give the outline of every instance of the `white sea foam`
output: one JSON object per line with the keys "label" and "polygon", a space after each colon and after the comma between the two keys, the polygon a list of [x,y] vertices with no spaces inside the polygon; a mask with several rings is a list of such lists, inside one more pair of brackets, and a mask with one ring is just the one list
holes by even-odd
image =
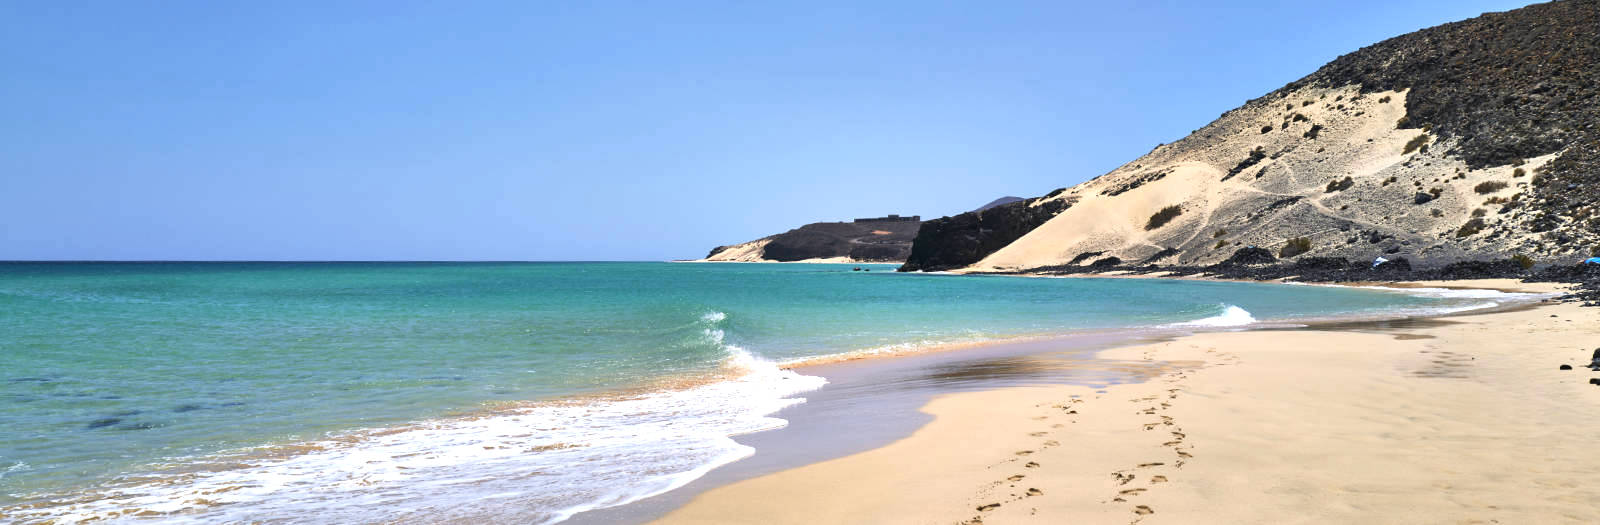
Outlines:
{"label": "white sea foam", "polygon": [[[621,398],[549,403],[472,417],[426,421],[402,427],[352,433],[285,448],[251,450],[217,457],[188,459],[166,474],[64,497],[38,508],[0,510],[24,522],[114,519],[144,512],[159,513],[163,521],[194,522],[278,521],[320,523],[465,520],[497,522],[554,523],[583,511],[619,505],[674,489],[721,465],[749,456],[754,450],[734,441],[731,436],[783,427],[787,422],[769,415],[804,399],[791,396],[821,387],[826,380],[785,370],[736,346],[725,345],[727,370],[736,371],[736,379]],[[712,327],[706,333],[721,344],[722,330]],[[703,321],[713,326],[727,315],[707,316]]]}
{"label": "white sea foam", "polygon": [[1224,310],[1221,314],[1214,316],[1177,324],[1176,326],[1191,327],[1233,327],[1249,325],[1258,322],[1251,313],[1239,307],[1223,304]]}

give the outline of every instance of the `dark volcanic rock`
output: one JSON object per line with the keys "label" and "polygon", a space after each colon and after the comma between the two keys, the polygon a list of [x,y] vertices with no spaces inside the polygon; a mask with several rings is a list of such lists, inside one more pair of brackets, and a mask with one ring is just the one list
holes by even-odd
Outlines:
{"label": "dark volcanic rock", "polygon": [[1449,264],[1437,270],[1435,274],[1436,278],[1448,280],[1467,279],[1502,278],[1521,277],[1528,272],[1513,260],[1502,260],[1500,261],[1465,261]]}
{"label": "dark volcanic rock", "polygon": [[1229,259],[1222,264],[1229,265],[1251,265],[1272,264],[1277,260],[1270,250],[1253,246],[1238,249]]}
{"label": "dark volcanic rock", "polygon": [[1036,228],[1070,206],[1065,200],[1050,200],[1034,206],[1041,198],[1006,204],[978,212],[968,212],[954,216],[925,221],[916,235],[910,254],[900,271],[936,271],[963,267],[973,264]]}
{"label": "dark volcanic rock", "polygon": [[1423,192],[1419,192],[1415,194],[1413,200],[1414,204],[1418,205],[1425,204],[1434,200],[1434,196],[1428,193]]}
{"label": "dark volcanic rock", "polygon": [[1095,261],[1089,265],[1092,268],[1111,268],[1120,265],[1122,261],[1117,257],[1113,256]]}
{"label": "dark volcanic rock", "polygon": [[1166,258],[1180,254],[1180,250],[1170,247],[1168,247],[1146,258],[1139,263],[1142,265],[1147,265]]}
{"label": "dark volcanic rock", "polygon": [[764,258],[777,261],[796,261],[808,259],[848,256],[858,260],[891,262],[903,260],[910,252],[910,242],[919,226],[918,222],[902,222],[881,221],[877,222],[852,222],[814,223],[773,236],[762,252]]}
{"label": "dark volcanic rock", "polygon": [[1559,370],[1573,370],[1572,366],[1565,364],[1561,365],[1560,364]]}

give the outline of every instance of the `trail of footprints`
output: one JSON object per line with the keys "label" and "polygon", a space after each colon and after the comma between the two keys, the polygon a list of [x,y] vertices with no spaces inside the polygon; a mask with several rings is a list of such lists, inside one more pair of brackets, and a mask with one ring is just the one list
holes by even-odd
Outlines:
{"label": "trail of footprints", "polygon": [[[1177,385],[1187,378],[1187,372],[1180,371],[1163,376],[1161,380],[1169,386],[1163,395],[1149,396],[1130,400],[1137,405],[1142,405],[1136,414],[1157,416],[1158,420],[1141,424],[1145,431],[1165,431],[1171,438],[1160,445],[1174,453],[1172,458],[1141,463],[1110,474],[1115,481],[1116,492],[1101,502],[1108,504],[1132,504],[1129,509],[1134,516],[1129,525],[1138,523],[1155,512],[1150,506],[1137,503],[1129,499],[1140,496],[1159,484],[1168,482],[1172,470],[1180,470],[1192,457],[1192,446],[1184,442],[1187,436],[1173,418],[1160,413],[1170,408],[1181,390]],[[1045,495],[1042,490],[1026,486],[1026,470],[1040,468],[1040,464],[1032,460],[1022,464],[1023,473],[1013,474],[1001,481],[991,482],[979,491],[979,497],[991,501],[975,507],[979,514],[960,523],[964,525],[982,525],[984,514],[999,508],[1004,504],[1012,504]],[[1059,410],[1062,415],[1078,415],[1077,405],[1086,402],[1075,396],[1066,403],[1049,406],[1053,410]],[[1236,364],[1239,358],[1229,354],[1219,354],[1218,364]],[[1061,445],[1057,440],[1044,440],[1038,448],[1041,450]],[[1028,437],[1043,438],[1051,435],[1048,431],[1029,432]],[[1037,450],[1022,450],[1015,453],[1018,458],[1030,457]],[[994,466],[1010,466],[1019,460],[1014,458]],[[1147,361],[1154,361],[1153,352],[1146,352],[1143,357]],[[1000,501],[993,501],[1000,492],[1006,492]],[[1040,416],[1032,419],[1047,420],[1051,416]],[[1063,428],[1063,424],[1053,424],[1052,429]],[[1030,514],[1037,513],[1037,508],[1030,508]],[[1208,349],[1206,353],[1218,353]]]}

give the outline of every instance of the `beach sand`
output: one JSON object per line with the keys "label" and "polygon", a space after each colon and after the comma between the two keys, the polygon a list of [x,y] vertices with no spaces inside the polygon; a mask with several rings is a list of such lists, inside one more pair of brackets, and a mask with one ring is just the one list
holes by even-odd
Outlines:
{"label": "beach sand", "polygon": [[[1600,344],[1600,308],[1581,308],[1570,302],[1482,314],[1351,327],[1204,333],[1158,343],[1106,350],[1101,357],[1165,363],[1166,372],[1152,381],[1095,389],[1079,386],[1023,387],[942,395],[922,408],[934,419],[911,435],[884,447],[713,488],[660,520],[665,523],[1525,523],[1600,522],[1600,454],[1592,453],[1600,432],[1600,386],[1589,385],[1588,354]],[[1490,280],[1419,285],[1551,291],[1555,286]]]}

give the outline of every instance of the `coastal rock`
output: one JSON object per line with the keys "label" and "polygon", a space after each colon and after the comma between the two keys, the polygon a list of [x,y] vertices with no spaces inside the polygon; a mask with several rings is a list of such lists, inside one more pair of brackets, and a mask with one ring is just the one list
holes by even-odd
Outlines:
{"label": "coastal rock", "polygon": [[1223,264],[1232,265],[1249,265],[1272,264],[1277,260],[1270,250],[1253,246],[1249,246],[1235,251],[1233,255],[1226,260]]}
{"label": "coastal rock", "polygon": [[945,217],[925,222],[914,240],[910,254],[900,271],[936,271],[963,267],[973,264],[1032,230],[1071,206],[1070,201],[1039,198],[1005,204],[981,211],[969,212],[950,217]]}

